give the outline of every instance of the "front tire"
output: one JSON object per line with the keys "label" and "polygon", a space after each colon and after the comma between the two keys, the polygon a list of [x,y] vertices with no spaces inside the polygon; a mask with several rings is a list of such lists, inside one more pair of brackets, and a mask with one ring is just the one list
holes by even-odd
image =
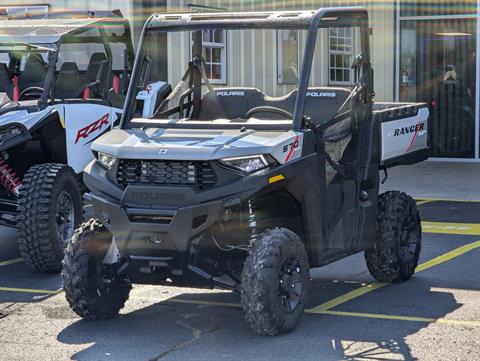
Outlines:
{"label": "front tire", "polygon": [[308,284],[310,280],[308,258],[304,245],[296,234],[287,229],[277,228],[265,232],[253,246],[245,262],[241,282],[241,303],[245,317],[253,331],[260,335],[275,335],[292,331],[300,321],[304,311]]}
{"label": "front tire", "polygon": [[366,250],[365,255],[367,266],[372,276],[379,282],[402,282],[408,280],[413,275],[418,264],[421,247],[422,231],[419,211],[414,200],[406,194],[401,192],[387,192],[379,196],[379,201],[377,221],[377,241],[373,248]]}
{"label": "front tire", "polygon": [[60,272],[62,265],[62,261],[67,243],[76,228],[81,224],[83,217],[83,203],[81,191],[77,176],[68,165],[47,163],[33,166],[25,174],[22,187],[20,191],[17,224],[19,235],[18,245],[21,255],[27,264],[42,272]]}
{"label": "front tire", "polygon": [[85,319],[92,320],[106,319],[115,317],[124,306],[129,296],[131,285],[128,281],[118,276],[116,265],[103,265],[103,260],[111,244],[112,237],[108,230],[97,220],[93,219],[82,224],[80,228],[76,230],[67,248],[64,259],[63,278],[63,285],[66,298],[71,308],[76,314]]}

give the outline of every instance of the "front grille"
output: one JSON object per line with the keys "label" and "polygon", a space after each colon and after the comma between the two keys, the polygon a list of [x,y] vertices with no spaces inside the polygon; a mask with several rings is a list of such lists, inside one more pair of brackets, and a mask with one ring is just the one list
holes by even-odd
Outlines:
{"label": "front grille", "polygon": [[209,162],[197,161],[171,161],[149,160],[120,160],[117,173],[117,182],[125,188],[129,185],[189,185],[201,191],[214,186],[216,182],[216,175]]}

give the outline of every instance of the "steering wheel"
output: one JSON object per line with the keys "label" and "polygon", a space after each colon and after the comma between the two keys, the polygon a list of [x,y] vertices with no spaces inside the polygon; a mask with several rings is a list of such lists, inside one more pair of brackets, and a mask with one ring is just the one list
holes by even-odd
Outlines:
{"label": "steering wheel", "polygon": [[277,107],[269,106],[261,106],[250,109],[247,113],[246,116],[247,120],[248,119],[259,113],[270,113],[279,115],[284,117],[288,119],[293,119],[293,114],[287,111]]}
{"label": "steering wheel", "polygon": [[[40,97],[43,93],[45,88],[32,86],[33,87],[28,87],[23,90],[19,95],[19,99],[20,99],[24,96],[28,96],[31,97],[36,96]],[[34,94],[29,94],[27,93],[31,92]]]}

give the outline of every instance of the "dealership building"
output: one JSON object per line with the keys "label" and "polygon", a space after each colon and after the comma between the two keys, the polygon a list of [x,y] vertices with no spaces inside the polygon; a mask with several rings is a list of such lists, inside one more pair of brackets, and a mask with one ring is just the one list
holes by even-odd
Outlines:
{"label": "dealership building", "polygon": [[[3,13],[14,14],[44,11],[79,10],[108,10],[119,9],[131,21],[134,37],[138,39],[143,23],[151,13],[170,11],[238,11],[312,9],[323,7],[343,5],[362,5],[368,7],[373,34],[371,39],[372,49],[372,61],[375,72],[376,101],[407,101],[426,102],[430,108],[430,144],[433,158],[469,162],[480,162],[479,140],[480,136],[480,61],[476,56],[480,46],[480,8],[475,0],[460,1],[444,0],[378,0],[364,1],[318,0],[107,0],[103,1],[61,0],[7,0],[0,8]],[[216,36],[203,45],[211,55],[208,72],[212,83],[227,86],[235,79],[244,86],[252,86],[261,76],[267,93],[273,96],[282,89],[295,86],[291,71],[292,64],[301,65],[302,49],[295,43],[299,41],[297,34],[287,33],[270,38],[264,36],[258,39],[247,37],[231,39],[227,36]],[[355,39],[351,31],[333,32],[324,40],[328,42],[328,69],[324,75],[327,84],[334,86],[350,86],[353,79],[349,67],[339,64],[335,59],[354,59],[356,46],[338,46],[338,44],[355,44]],[[159,57],[154,70],[159,76],[170,77],[177,63],[170,54],[173,47],[183,46],[170,37],[159,36],[157,45]],[[271,67],[260,69],[251,64],[239,64],[234,57],[228,55],[237,47],[237,43],[241,43],[241,49],[252,57],[273,54]]]}

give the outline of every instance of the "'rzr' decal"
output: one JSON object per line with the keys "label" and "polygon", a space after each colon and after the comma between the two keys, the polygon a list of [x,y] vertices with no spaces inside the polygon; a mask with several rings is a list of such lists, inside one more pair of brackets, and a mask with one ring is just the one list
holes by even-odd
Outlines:
{"label": "'rzr' decal", "polygon": [[87,126],[79,130],[76,137],[75,144],[77,144],[80,139],[87,139],[92,133],[102,129],[103,125],[109,125],[108,118],[109,118],[109,114],[107,113],[99,119]]}

